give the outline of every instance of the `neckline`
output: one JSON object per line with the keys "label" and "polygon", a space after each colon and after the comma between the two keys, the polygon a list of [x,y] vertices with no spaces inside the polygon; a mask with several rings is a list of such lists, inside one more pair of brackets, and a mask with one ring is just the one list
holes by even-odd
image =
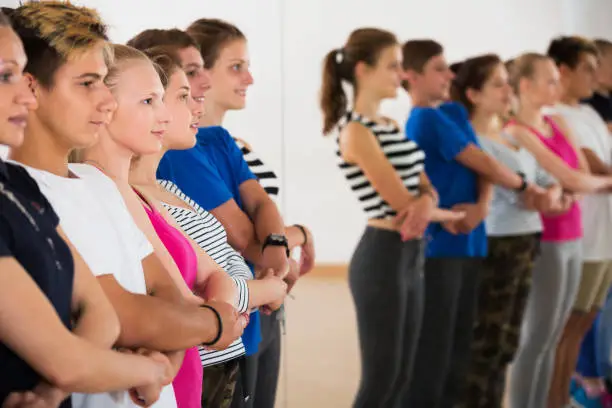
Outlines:
{"label": "neckline", "polygon": [[186,211],[188,211],[194,214],[197,214],[197,212],[193,207],[192,209],[187,203],[186,205],[191,208],[189,208],[184,207],[162,201],[161,203],[166,206],[174,208],[179,209]]}
{"label": "neckline", "polygon": [[8,168],[6,163],[4,160],[0,159],[0,177],[4,178],[2,179],[7,179],[9,178],[8,173]]}
{"label": "neckline", "polygon": [[140,199],[146,211],[147,210],[155,214],[159,214],[155,208],[144,196],[136,187],[130,185],[131,189],[135,192]]}
{"label": "neckline", "polygon": [[539,138],[545,140],[553,140],[557,138],[559,132],[556,127],[554,123],[548,116],[544,115],[543,118],[544,122],[550,127],[551,133],[549,136],[544,134],[539,130],[531,125],[518,120],[516,118],[512,119],[511,123],[516,125],[521,126],[528,130],[534,134]]}
{"label": "neckline", "polygon": [[375,120],[370,117],[353,110],[348,113],[352,120],[356,120],[365,125],[368,124],[373,124],[373,126],[391,127],[394,129],[400,129],[393,121],[387,118],[382,117],[385,121],[384,123]]}
{"label": "neckline", "polygon": [[[525,148],[519,144],[514,145],[512,145],[517,147],[512,147],[495,139],[485,136],[479,135],[479,137],[489,141],[503,147],[504,148],[514,153],[519,153],[525,150]],[[502,138],[507,139],[508,138],[504,138],[503,133],[502,132]],[[511,140],[507,142],[511,143]]]}

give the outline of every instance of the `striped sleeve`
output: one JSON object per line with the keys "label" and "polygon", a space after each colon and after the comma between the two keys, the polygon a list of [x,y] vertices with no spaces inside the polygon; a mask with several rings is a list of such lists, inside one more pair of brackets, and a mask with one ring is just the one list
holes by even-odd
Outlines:
{"label": "striped sleeve", "polygon": [[231,277],[238,290],[238,300],[237,309],[239,313],[246,313],[249,309],[249,291],[248,287],[247,282],[244,278]]}
{"label": "striped sleeve", "polygon": [[241,313],[247,311],[250,297],[246,281],[253,278],[252,274],[243,257],[231,247],[227,241],[227,234],[222,224],[210,213],[199,206],[172,183],[167,181],[160,181],[160,185],[190,206],[194,210],[189,210],[185,208],[164,204],[178,224],[235,282],[238,293],[237,308]]}

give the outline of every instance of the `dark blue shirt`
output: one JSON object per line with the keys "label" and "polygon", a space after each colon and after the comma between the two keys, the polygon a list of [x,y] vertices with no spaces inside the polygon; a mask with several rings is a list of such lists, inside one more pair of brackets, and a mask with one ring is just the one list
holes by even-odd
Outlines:
{"label": "dark blue shirt", "polygon": [[[188,150],[168,151],[161,160],[157,172],[157,179],[171,181],[200,206],[209,212],[232,199],[244,210],[239,190],[241,184],[249,180],[256,180],[243,157],[242,151],[238,147],[228,131],[221,126],[199,128],[196,146]],[[259,314],[255,312],[250,315],[250,321],[242,337],[246,355],[256,354],[261,337]],[[249,264],[252,271],[254,265]]]}
{"label": "dark blue shirt", "polygon": [[[440,207],[448,209],[459,203],[476,203],[479,197],[477,174],[457,161],[455,157],[471,144],[479,146],[476,136],[472,128],[466,111],[461,104],[454,103],[445,103],[438,108],[424,107],[413,107],[405,127],[407,137],[415,141],[425,151],[425,172],[440,195]],[[487,245],[485,226],[483,222],[468,234],[453,235],[445,230],[439,223],[430,223],[426,233],[428,241],[426,253],[428,258],[486,257]]]}
{"label": "dark blue shirt", "polygon": [[[56,231],[59,220],[52,207],[40,191],[36,183],[22,167],[0,161],[0,258],[14,258],[25,270],[53,306],[60,319],[67,329],[71,330],[71,309],[74,269],[73,259],[68,247]],[[7,346],[0,342],[0,406],[11,392],[31,390],[44,379]],[[71,407],[70,397],[60,406],[64,408]],[[23,307],[18,304],[14,307]],[[46,352],[52,353],[53,349]]]}
{"label": "dark blue shirt", "polygon": [[598,113],[605,122],[612,122],[612,96],[606,96],[599,93],[595,92],[592,97],[584,101],[586,103],[592,106]]}

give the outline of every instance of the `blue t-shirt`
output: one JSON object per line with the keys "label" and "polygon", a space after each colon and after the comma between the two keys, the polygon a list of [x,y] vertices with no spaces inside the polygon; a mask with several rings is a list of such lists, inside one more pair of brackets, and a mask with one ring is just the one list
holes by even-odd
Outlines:
{"label": "blue t-shirt", "polygon": [[[227,130],[221,126],[199,128],[196,146],[188,150],[168,151],[161,160],[157,172],[158,179],[171,181],[200,206],[209,212],[232,199],[243,209],[239,188],[242,183],[256,178],[250,170],[243,157],[242,153]],[[249,324],[245,329],[242,337],[247,357],[257,352],[261,337],[259,312],[252,312]],[[248,263],[252,272],[253,265]]]}
{"label": "blue t-shirt", "polygon": [[[462,105],[455,103],[445,103],[438,108],[424,107],[413,107],[405,128],[406,136],[415,141],[425,151],[425,171],[440,196],[440,207],[448,209],[459,203],[476,203],[479,196],[477,174],[457,161],[455,157],[470,144],[479,145],[465,109]],[[487,242],[484,222],[468,234],[460,234],[454,235],[448,232],[438,223],[430,223],[425,236],[429,239],[425,256],[434,258],[471,257],[485,257],[487,250]]]}

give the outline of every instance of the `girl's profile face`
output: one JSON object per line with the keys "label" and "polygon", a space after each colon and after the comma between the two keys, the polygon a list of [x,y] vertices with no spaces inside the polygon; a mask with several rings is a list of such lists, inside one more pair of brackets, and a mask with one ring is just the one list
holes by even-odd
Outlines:
{"label": "girl's profile face", "polygon": [[117,108],[107,128],[110,135],[116,143],[123,146],[135,155],[145,155],[159,152],[171,118],[169,111],[163,102],[164,89],[158,74],[150,61],[139,60],[123,61],[115,83],[112,87],[112,91],[117,103]]}
{"label": "girl's profile face", "polygon": [[221,49],[219,56],[213,67],[207,69],[210,75],[211,81],[211,88],[206,97],[213,103],[225,110],[236,110],[243,109],[246,104],[246,96],[248,88],[253,84],[253,78],[250,71],[250,62],[246,40],[234,40]]}
{"label": "girl's profile face", "polygon": [[0,27],[0,145],[6,145],[12,147],[18,147],[23,142],[24,132],[27,122],[29,111],[36,108],[36,101],[23,76],[23,70],[26,64],[26,56],[21,41],[10,27]]}
{"label": "girl's profile face", "polygon": [[173,73],[170,78],[163,100],[172,118],[168,126],[164,141],[164,146],[170,150],[181,150],[188,149],[194,146],[196,142],[195,136],[198,130],[198,124],[203,110],[201,102],[197,102],[193,97],[188,79],[184,71],[180,70]]}

